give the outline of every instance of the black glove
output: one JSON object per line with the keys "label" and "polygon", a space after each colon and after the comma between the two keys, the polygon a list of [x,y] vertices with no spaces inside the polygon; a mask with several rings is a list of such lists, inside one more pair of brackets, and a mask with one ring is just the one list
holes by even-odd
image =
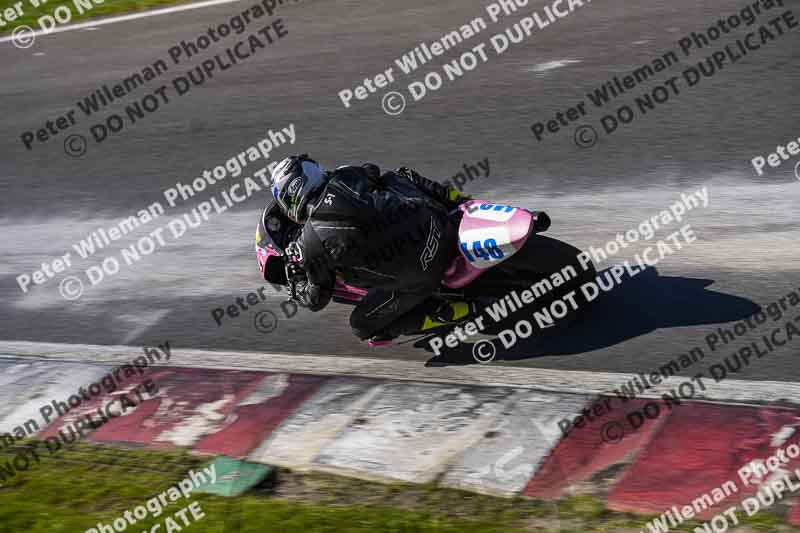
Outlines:
{"label": "black glove", "polygon": [[287,289],[287,295],[289,300],[299,300],[299,293],[303,290],[299,285],[307,281],[306,275],[301,266],[295,263],[288,262],[286,265]]}
{"label": "black glove", "polygon": [[292,300],[296,302],[302,307],[311,307],[311,302],[314,296],[315,288],[308,280],[304,273],[303,275],[296,276],[290,279],[287,284],[287,293],[289,300]]}
{"label": "black glove", "polygon": [[303,257],[302,249],[296,241],[292,241],[286,247],[286,260],[285,269],[287,281],[287,295],[290,300],[299,300],[299,294],[302,290],[301,283],[307,282],[307,276],[301,264]]}
{"label": "black glove", "polygon": [[408,167],[400,167],[395,172],[407,178],[419,188],[435,198],[449,209],[454,209],[463,203],[472,200],[470,196],[462,194],[456,189],[450,185],[444,185],[424,177]]}

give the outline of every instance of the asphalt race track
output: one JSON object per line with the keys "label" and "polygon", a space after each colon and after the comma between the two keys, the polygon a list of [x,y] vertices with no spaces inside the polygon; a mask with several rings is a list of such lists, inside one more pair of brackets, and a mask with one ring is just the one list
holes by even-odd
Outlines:
{"label": "asphalt race track", "polygon": [[[425,362],[432,353],[409,344],[371,351],[350,334],[347,307],[332,305],[322,312],[285,318],[278,307],[285,297],[260,281],[253,250],[254,231],[266,190],[217,215],[92,287],[86,281],[85,270],[127,246],[222,190],[217,185],[169,208],[162,191],[224,163],[273,132],[293,124],[297,142],[273,149],[269,162],[303,150],[329,167],[372,160],[384,167],[411,166],[424,175],[444,180],[488,157],[490,174],[465,183],[465,191],[478,198],[547,211],[554,221],[549,234],[583,248],[600,247],[694,191],[707,187],[709,207],[693,209],[656,238],[663,238],[688,222],[698,239],[603,297],[581,323],[543,339],[519,344],[497,364],[605,372],[648,372],[706,342],[704,338],[800,288],[797,155],[758,176],[750,161],[800,137],[796,109],[800,85],[800,30],[787,30],[759,48],[690,87],[680,73],[789,9],[800,14],[800,3],[788,0],[757,18],[757,22],[684,57],[677,42],[743,9],[744,1],[630,3],[622,0],[595,0],[497,54],[489,39],[540,7],[530,6],[491,22],[484,2],[369,2],[308,0],[279,7],[270,21],[265,18],[179,65],[89,117],[78,111],[76,124],[27,150],[19,136],[55,120],[104,84],[110,87],[161,58],[169,60],[168,50],[255,4],[247,1],[41,36],[26,50],[1,42],[0,125],[0,254],[0,340],[139,345],[169,340],[173,346],[278,353],[389,358]],[[171,80],[279,17],[287,35],[178,97]],[[71,244],[157,201],[168,207],[163,216],[85,260],[77,258]],[[394,62],[421,42],[431,43],[481,15],[489,27],[406,76]],[[615,76],[622,77],[674,49],[680,61],[598,109],[586,95]],[[167,85],[171,100],[98,144],[89,127],[162,86]],[[736,379],[795,381],[800,379],[800,338],[744,369]],[[72,251],[72,268],[23,294],[15,278]],[[395,83],[345,108],[338,94],[394,66]],[[537,141],[530,125],[551,120],[583,100],[588,114]],[[483,41],[487,58],[451,82],[443,73],[443,66]],[[266,300],[217,326],[211,313],[264,286]],[[675,75],[681,91],[643,114],[634,101]],[[444,85],[414,102],[407,87],[433,70],[442,74]],[[628,104],[636,117],[610,134],[604,131],[601,118]],[[86,283],[82,298],[69,302],[59,294],[59,281],[74,274]],[[708,357],[709,364],[779,325],[771,321]],[[382,97],[389,89],[404,93],[408,106],[394,117],[381,108]],[[253,327],[258,311],[272,310],[280,321],[267,335]],[[75,158],[65,153],[65,140],[75,133],[87,139],[86,154]],[[578,146],[576,128],[590,124],[600,136],[593,146]],[[599,267],[606,268],[631,258],[644,247],[639,242]],[[267,164],[262,159],[246,168],[238,180]],[[782,321],[800,314],[794,307]]]}

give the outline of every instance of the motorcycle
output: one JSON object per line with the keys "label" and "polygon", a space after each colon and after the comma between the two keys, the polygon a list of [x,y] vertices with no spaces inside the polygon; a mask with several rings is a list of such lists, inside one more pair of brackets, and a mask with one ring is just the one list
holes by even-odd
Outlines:
{"label": "motorcycle", "polygon": [[[440,288],[434,295],[443,300],[478,302],[482,308],[506,297],[513,292],[531,290],[539,296],[532,311],[573,290],[581,297],[578,286],[597,277],[594,266],[585,259],[579,260],[580,250],[567,243],[540,234],[550,228],[551,220],[546,213],[480,200],[470,200],[449,213],[458,227],[458,242],[453,244],[459,251],[444,274]],[[256,234],[256,251],[259,268],[265,280],[277,285],[286,285],[292,258],[286,252],[286,247],[299,233],[301,227],[284,216],[271,198],[261,217]],[[332,300],[338,303],[355,305],[365,297],[367,290],[347,283],[338,275]],[[474,317],[468,316],[460,320],[443,324],[437,328],[408,333],[421,336],[438,335]],[[389,345],[392,341],[370,341],[371,346]]]}

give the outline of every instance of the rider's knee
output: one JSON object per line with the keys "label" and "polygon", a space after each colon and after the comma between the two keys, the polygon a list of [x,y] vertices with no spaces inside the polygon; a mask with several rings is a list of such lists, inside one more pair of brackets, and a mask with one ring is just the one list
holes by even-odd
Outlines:
{"label": "rider's knee", "polygon": [[350,325],[354,335],[363,340],[371,337],[374,333],[374,327],[370,327],[370,324],[365,320],[363,316],[359,316],[354,312],[350,317]]}

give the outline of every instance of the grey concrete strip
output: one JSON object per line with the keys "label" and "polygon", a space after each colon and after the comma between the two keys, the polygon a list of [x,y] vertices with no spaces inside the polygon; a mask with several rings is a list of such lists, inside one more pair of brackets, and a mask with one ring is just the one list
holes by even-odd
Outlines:
{"label": "grey concrete strip", "polygon": [[507,389],[397,382],[385,385],[361,414],[348,425],[343,434],[323,449],[313,464],[314,468],[371,479],[387,479],[419,483],[430,482],[445,470],[456,455],[482,438],[500,414],[504,405],[514,392]]}
{"label": "grey concrete strip", "polygon": [[[55,361],[34,361],[15,364],[4,360],[0,366],[2,373],[0,377],[0,433],[8,432],[18,439],[32,436],[40,431],[59,415],[57,408],[71,410],[67,400],[74,395],[80,396],[79,388],[83,387],[88,391],[89,385],[100,381],[107,370],[101,365],[67,364]],[[47,414],[47,420],[42,413],[42,408]]]}
{"label": "grey concrete strip", "polygon": [[513,397],[499,416],[495,424],[485,436],[462,454],[448,470],[442,481],[442,485],[494,495],[509,496],[520,493],[537,471],[544,460],[558,443],[562,435],[558,428],[558,421],[564,418],[574,418],[589,400],[590,396],[563,395],[555,393],[549,394],[527,391],[523,391]]}
{"label": "grey concrete strip", "polygon": [[341,434],[354,417],[358,415],[381,389],[380,381],[344,377],[329,381],[320,390],[307,400],[264,441],[249,457],[253,461],[300,470],[309,470],[312,462],[319,454],[322,448]]}
{"label": "grey concrete strip", "polygon": [[[352,357],[335,357],[324,355],[297,355],[226,351],[207,351],[175,347],[170,366],[241,369],[328,375],[343,375],[395,380],[418,381],[472,385],[508,387],[579,394],[613,394],[615,390],[637,378],[635,374],[556,370],[508,366],[500,364],[441,367],[425,367],[420,362]],[[141,354],[141,348],[129,346],[107,346],[9,341],[0,343],[0,357],[33,357],[54,360],[85,362],[121,363]],[[800,404],[800,384],[776,381],[749,381],[726,379],[717,383],[709,378],[703,380],[704,391],[695,385],[695,399],[741,403],[775,403]],[[687,378],[672,377],[637,394],[640,398],[659,398],[685,382]]]}

